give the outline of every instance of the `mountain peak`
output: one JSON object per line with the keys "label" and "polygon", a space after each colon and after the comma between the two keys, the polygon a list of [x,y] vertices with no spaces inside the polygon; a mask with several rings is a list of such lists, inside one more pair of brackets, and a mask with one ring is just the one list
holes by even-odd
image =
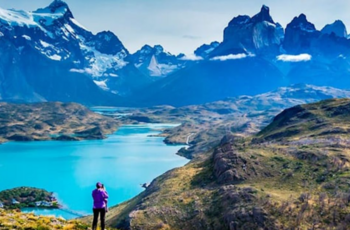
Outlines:
{"label": "mountain peak", "polygon": [[158,55],[163,52],[164,52],[164,48],[160,45],[154,45],[154,47],[151,46],[147,44],[145,45],[140,49],[142,50],[138,50],[142,53],[148,53],[146,54],[153,53],[156,55]]}
{"label": "mountain peak", "polygon": [[270,11],[270,8],[268,6],[264,5],[261,7],[261,11],[265,10],[266,11]]}
{"label": "mountain peak", "polygon": [[260,12],[264,14],[268,14],[269,15],[270,10],[268,6],[264,5],[263,5]]}
{"label": "mountain peak", "polygon": [[326,25],[321,31],[322,33],[326,34],[330,34],[334,33],[336,36],[341,37],[347,37],[347,30],[345,24],[340,20],[336,20],[334,23]]}
{"label": "mountain peak", "polygon": [[288,27],[292,27],[294,29],[300,29],[304,31],[311,32],[317,31],[314,25],[315,24],[310,23],[307,19],[306,15],[304,14],[300,14],[298,17],[294,17],[294,18],[291,23],[286,26]]}
{"label": "mountain peak", "polygon": [[65,1],[61,0],[55,0],[48,6],[53,8],[56,7],[60,7],[65,6],[63,7],[68,7],[68,5]]}
{"label": "mountain peak", "polygon": [[48,12],[54,14],[61,14],[65,16],[66,17],[70,18],[74,18],[72,13],[70,10],[68,5],[65,1],[61,0],[54,0],[50,5],[43,9],[39,9],[35,12],[38,13],[43,13]]}
{"label": "mountain peak", "polygon": [[159,54],[164,52],[164,48],[160,45],[155,45],[154,48],[156,51],[156,55],[160,55]]}
{"label": "mountain peak", "polygon": [[252,18],[252,21],[256,23],[259,22],[266,21],[274,24],[274,22],[271,16],[270,15],[270,10],[268,6],[264,5],[263,5],[259,13]]}

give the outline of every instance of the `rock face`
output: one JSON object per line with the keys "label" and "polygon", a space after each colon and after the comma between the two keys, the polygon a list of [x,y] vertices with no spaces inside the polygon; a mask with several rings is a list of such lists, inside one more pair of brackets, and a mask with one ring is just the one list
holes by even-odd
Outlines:
{"label": "rock face", "polygon": [[285,32],[285,36],[283,44],[283,48],[290,54],[298,54],[306,52],[306,53],[310,52],[311,46],[313,41],[319,37],[320,32],[316,30],[315,26],[307,20],[306,15],[302,14],[299,16],[294,18],[291,23],[288,24]]}
{"label": "rock face", "polygon": [[347,30],[345,24],[340,20],[336,20],[334,23],[326,25],[321,31],[321,32],[326,34],[330,34],[334,33],[336,36],[340,37],[347,38],[348,34],[347,35]]}
{"label": "rock face", "polygon": [[239,16],[234,18],[229,24],[224,31],[224,37],[223,41],[217,49],[213,53],[213,55],[223,55],[244,53],[261,54],[268,52],[271,54],[275,54],[279,52],[279,47],[283,39],[283,34],[284,34],[282,26],[274,21],[270,15],[270,10],[266,5],[261,8],[261,12],[251,18],[248,16]]}
{"label": "rock face", "polygon": [[185,62],[180,59],[179,56],[172,55],[170,52],[165,51],[163,47],[159,45],[155,45],[154,48],[148,45],[144,45],[140,50],[135,53],[131,55],[131,59],[135,66],[137,68],[146,75],[153,77],[164,77],[184,67],[185,67]]}
{"label": "rock face", "polygon": [[194,53],[196,56],[204,58],[204,59],[209,57],[212,52],[220,45],[220,43],[216,41],[213,42],[209,44],[204,44],[196,49],[194,52]]}
{"label": "rock face", "polygon": [[232,147],[232,143],[234,143],[235,139],[234,137],[226,137],[222,140],[220,148],[215,149],[213,156],[214,162],[214,173],[216,177],[218,182],[222,184],[235,184],[239,183],[243,181],[248,177],[247,168],[247,160],[236,150]]}
{"label": "rock face", "polygon": [[[321,59],[332,60],[339,57],[348,56],[350,51],[350,42],[345,38],[346,30],[345,25],[341,21],[337,21],[331,25],[327,25],[322,31],[318,31],[312,23],[308,21],[306,15],[302,14],[298,17],[295,17],[290,24],[287,25],[283,47],[285,51],[289,54],[300,54],[305,53],[310,54]],[[337,65],[337,63],[332,63],[332,65]],[[311,69],[316,72],[316,68]]]}

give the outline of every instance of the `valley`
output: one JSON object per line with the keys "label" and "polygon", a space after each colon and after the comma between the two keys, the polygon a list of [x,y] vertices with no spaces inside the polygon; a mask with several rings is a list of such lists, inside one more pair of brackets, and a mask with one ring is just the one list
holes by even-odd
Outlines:
{"label": "valley", "polygon": [[[225,229],[234,230],[247,229],[292,230],[327,229],[346,230],[350,224],[350,90],[350,36],[343,21],[337,18],[333,23],[324,24],[324,19],[333,20],[342,12],[327,5],[327,14],[320,20],[305,6],[294,5],[299,11],[279,7],[271,1],[273,8],[263,5],[255,14],[243,15],[244,4],[235,6],[243,11],[220,26],[221,40],[207,34],[208,44],[203,44],[203,34],[188,25],[190,19],[180,15],[175,2],[165,4],[156,14],[158,19],[149,24],[150,13],[162,4],[149,4],[152,8],[134,6],[129,2],[114,8],[116,2],[108,2],[109,17],[102,22],[95,17],[91,27],[85,27],[78,21],[89,5],[88,1],[76,8],[76,2],[70,6],[63,0],[54,0],[49,4],[35,10],[0,9],[0,190],[0,229],[88,229],[91,224],[91,192],[97,180],[105,183],[111,196],[108,201],[109,210],[106,217],[108,229],[130,230]],[[220,2],[209,10],[217,13],[214,19],[209,19],[202,11],[205,3],[194,3],[187,10],[202,19],[197,26],[205,31],[224,14]],[[158,43],[175,41],[180,50],[184,39],[201,42],[189,53],[171,53]],[[136,47],[126,47],[123,42],[148,35],[141,32],[145,27],[156,36]],[[134,36],[112,33],[120,25]],[[115,16],[128,11],[132,18],[116,21]],[[102,0],[96,9],[88,9],[91,23],[92,10],[108,10]],[[168,27],[156,27],[159,20]],[[46,215],[63,216],[71,221]],[[171,23],[172,16],[176,17],[176,24]],[[52,208],[64,208],[43,210],[41,206]],[[317,3],[316,12],[324,3]],[[178,32],[185,27],[189,31]]]}
{"label": "valley", "polygon": [[[270,229],[317,228],[336,228],[345,229],[348,224],[346,216],[349,215],[349,205],[347,201],[349,185],[349,179],[347,175],[350,158],[347,149],[349,147],[347,127],[349,99],[325,100],[319,103],[297,106],[286,110],[275,117],[271,124],[256,135],[245,137],[229,134],[224,137],[217,146],[208,151],[203,158],[194,160],[184,167],[172,170],[154,180],[146,190],[136,197],[111,209],[107,216],[108,225],[124,229],[154,228],[169,229],[249,229],[266,228]],[[278,139],[272,137],[279,132]]]}

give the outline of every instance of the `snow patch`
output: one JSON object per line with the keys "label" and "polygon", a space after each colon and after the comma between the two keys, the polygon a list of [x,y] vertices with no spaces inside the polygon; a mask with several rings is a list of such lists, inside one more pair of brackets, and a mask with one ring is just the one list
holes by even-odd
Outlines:
{"label": "snow patch", "polygon": [[293,55],[282,54],[284,55],[281,55],[277,56],[277,60],[279,61],[288,62],[303,62],[310,61],[312,58],[313,57],[309,54],[305,54]]}
{"label": "snow patch", "polygon": [[77,26],[85,30],[87,30],[85,27],[76,20],[74,18],[70,18],[70,21]]}
{"label": "snow patch", "polygon": [[120,69],[127,65],[129,63],[124,60],[124,59],[127,55],[125,51],[124,50],[115,55],[112,55],[104,54],[98,51],[92,47],[87,46],[83,44],[80,44],[82,50],[84,50],[88,56],[87,56],[86,60],[90,61],[89,62],[89,68],[85,68],[85,72],[95,77],[99,77],[103,76],[104,73],[111,69],[116,70]]}
{"label": "snow patch", "polygon": [[52,45],[48,43],[41,40],[39,40],[42,46],[46,48],[51,47],[52,47]]}
{"label": "snow patch", "polygon": [[158,65],[158,63],[156,57],[153,55],[151,59],[150,63],[147,69],[149,70],[152,76],[160,76],[162,75],[161,70]]}
{"label": "snow patch", "polygon": [[177,65],[165,64],[159,64],[155,56],[156,55],[153,55],[149,64],[147,68],[149,72],[150,76],[154,77],[158,77],[165,76],[173,72],[179,68]]}
{"label": "snow patch", "polygon": [[30,27],[37,26],[37,25],[33,20],[33,18],[31,14],[27,12],[23,11],[9,10],[1,9],[0,7],[0,20],[12,26],[25,26]]}
{"label": "snow patch", "polygon": [[94,83],[102,89],[106,91],[110,90],[109,89],[106,83],[107,80],[99,81],[94,80]]}
{"label": "snow patch", "polygon": [[53,60],[57,61],[61,61],[62,57],[56,54],[52,55],[46,55],[47,57]]}
{"label": "snow patch", "polygon": [[29,41],[33,40],[30,38],[32,37],[30,37],[26,35],[22,35],[22,37]]}

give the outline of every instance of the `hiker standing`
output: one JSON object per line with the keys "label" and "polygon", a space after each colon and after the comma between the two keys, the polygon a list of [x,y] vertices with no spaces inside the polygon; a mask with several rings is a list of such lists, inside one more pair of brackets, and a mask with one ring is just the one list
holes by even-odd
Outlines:
{"label": "hiker standing", "polygon": [[103,230],[105,229],[105,222],[106,206],[106,202],[108,198],[108,194],[107,193],[103,188],[103,187],[102,183],[98,182],[96,185],[96,189],[94,191],[93,189],[92,196],[94,201],[93,204],[93,219],[92,230],[96,230],[97,228],[98,217],[100,216],[101,228]]}

